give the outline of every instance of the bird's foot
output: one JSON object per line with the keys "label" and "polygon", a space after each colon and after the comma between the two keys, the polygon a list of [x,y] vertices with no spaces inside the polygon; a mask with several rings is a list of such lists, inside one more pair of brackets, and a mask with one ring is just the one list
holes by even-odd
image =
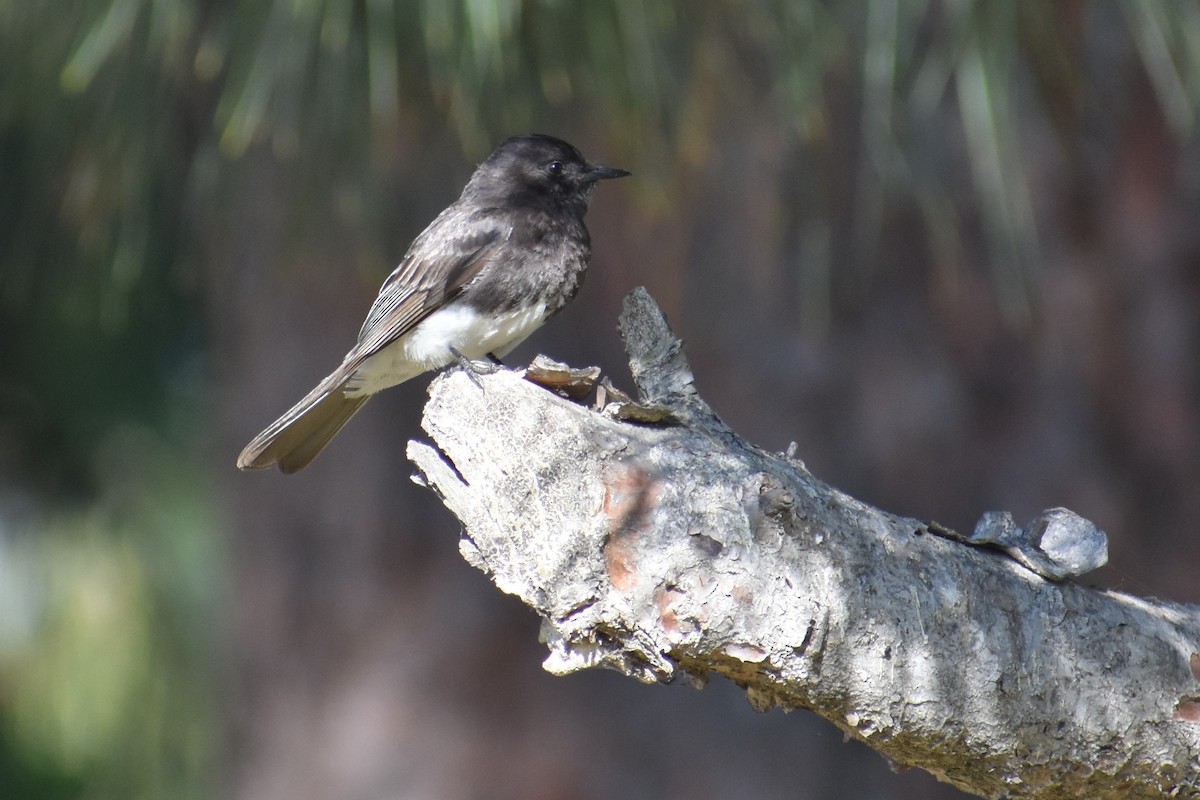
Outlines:
{"label": "bird's foot", "polygon": [[488,354],[489,361],[472,360],[453,347],[449,350],[455,358],[459,367],[464,371],[469,379],[483,392],[483,386],[479,376],[492,374],[498,371],[503,366],[493,354]]}

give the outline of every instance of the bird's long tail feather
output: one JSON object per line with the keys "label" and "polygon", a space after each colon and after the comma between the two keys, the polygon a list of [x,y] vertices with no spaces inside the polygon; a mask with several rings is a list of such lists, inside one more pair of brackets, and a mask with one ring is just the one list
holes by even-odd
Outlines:
{"label": "bird's long tail feather", "polygon": [[328,378],[250,442],[238,457],[237,466],[242,470],[262,469],[277,465],[283,473],[292,473],[308,465],[369,398],[367,394],[347,396],[344,391],[346,381],[340,370]]}

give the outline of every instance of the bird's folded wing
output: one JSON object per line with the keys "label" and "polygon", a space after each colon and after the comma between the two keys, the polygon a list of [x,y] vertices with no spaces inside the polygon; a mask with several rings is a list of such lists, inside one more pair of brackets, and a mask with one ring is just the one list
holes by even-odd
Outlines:
{"label": "bird's folded wing", "polygon": [[404,260],[384,283],[360,331],[357,344],[347,357],[347,364],[358,364],[409,331],[428,316],[455,298],[466,284],[480,272],[498,252],[505,237],[500,227],[489,227],[469,236],[455,237],[439,248],[430,250],[420,245],[432,238],[424,235],[417,240]]}

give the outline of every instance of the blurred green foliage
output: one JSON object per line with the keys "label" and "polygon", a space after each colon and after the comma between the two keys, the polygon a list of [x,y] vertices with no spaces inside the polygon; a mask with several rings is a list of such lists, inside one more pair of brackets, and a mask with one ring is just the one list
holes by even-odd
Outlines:
{"label": "blurred green foliage", "polygon": [[[1129,36],[1174,131],[1182,136],[1195,127],[1200,86],[1200,5],[1186,2],[864,0],[860,2],[573,0],[153,0],[0,1],[0,365],[0,616],[0,797],[188,797],[211,788],[217,736],[210,695],[219,556],[194,431],[179,420],[203,415],[204,259],[220,232],[219,212],[229,179],[251,148],[267,148],[308,186],[370,183],[408,148],[452,130],[464,152],[479,158],[504,134],[582,117],[636,158],[648,214],[661,209],[675,171],[711,160],[727,100],[748,92],[766,97],[775,114],[760,123],[818,152],[830,142],[832,117],[846,101],[859,104],[859,180],[852,190],[857,250],[848,260],[859,282],[871,280],[885,207],[897,197],[915,205],[944,263],[952,264],[962,224],[943,184],[955,179],[932,168],[948,122],[964,140],[999,299],[1014,319],[1029,313],[1038,239],[1018,133],[1017,98],[1032,85],[1042,113],[1064,140],[1079,136],[1083,68],[1093,36]],[[824,287],[809,317],[828,316],[831,261],[819,248],[797,266],[808,286]],[[794,198],[795,186],[764,189]],[[298,192],[296,214],[311,194]]]}
{"label": "blurred green foliage", "polygon": [[96,452],[97,501],[85,507],[42,507],[15,514],[7,507],[0,533],[0,757],[0,797],[66,797],[183,798],[212,796],[217,776],[219,722],[213,702],[217,650],[222,640],[220,599],[223,585],[210,494],[198,480],[193,465],[166,451],[163,437],[142,427],[120,427],[110,431]]}

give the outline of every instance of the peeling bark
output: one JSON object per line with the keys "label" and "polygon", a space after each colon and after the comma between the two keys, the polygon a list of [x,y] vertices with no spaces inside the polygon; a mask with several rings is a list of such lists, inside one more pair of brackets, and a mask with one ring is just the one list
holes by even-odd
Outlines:
{"label": "peeling bark", "polygon": [[[1072,564],[1102,562],[1103,535],[1071,513],[1056,509],[1031,523],[1028,541],[1007,521],[1001,536],[976,538],[876,509],[819,481],[799,461],[748,445],[718,419],[696,392],[681,345],[648,295],[639,290],[628,299],[621,326],[640,397],[632,399],[605,385],[596,408],[580,405],[508,371],[478,377],[483,390],[458,370],[435,379],[422,422],[433,443],[411,442],[408,450],[422,477],[465,526],[460,548],[465,558],[540,614],[550,654],[544,666],[556,675],[601,665],[649,683],[684,679],[700,684],[713,672],[738,682],[755,708],[813,709],[900,765],[918,766],[964,790],[992,798],[1101,798],[1200,797],[1200,610],[1045,578],[1046,574],[1074,574],[1030,549],[1062,519]],[[572,396],[578,396],[579,372],[572,374]],[[542,368],[541,376],[570,372]]]}

